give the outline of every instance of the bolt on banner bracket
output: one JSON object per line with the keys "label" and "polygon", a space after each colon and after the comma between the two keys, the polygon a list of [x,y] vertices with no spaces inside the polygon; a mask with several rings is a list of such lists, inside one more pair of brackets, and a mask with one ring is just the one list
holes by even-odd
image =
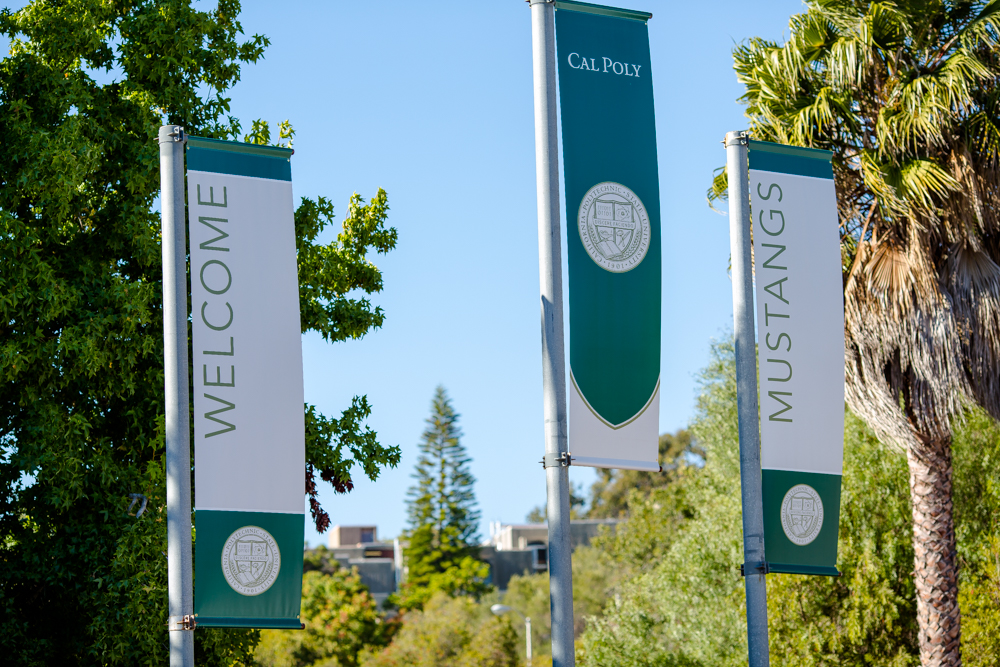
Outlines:
{"label": "bolt on banner bracket", "polygon": [[572,463],[572,455],[568,452],[558,454],[552,453],[546,453],[540,462],[543,466],[543,469],[553,467],[569,467]]}
{"label": "bolt on banner bracket", "polygon": [[181,616],[169,616],[167,624],[169,632],[192,631],[196,629],[197,623],[195,615],[185,615]]}
{"label": "bolt on banner bracket", "polygon": [[747,576],[747,571],[751,574],[769,574],[771,571],[768,563],[765,560],[764,562],[754,563],[741,563],[738,567],[741,577]]}
{"label": "bolt on banner bracket", "polygon": [[732,145],[749,146],[748,134],[744,131],[736,131],[731,133],[719,143],[721,143],[726,146]]}

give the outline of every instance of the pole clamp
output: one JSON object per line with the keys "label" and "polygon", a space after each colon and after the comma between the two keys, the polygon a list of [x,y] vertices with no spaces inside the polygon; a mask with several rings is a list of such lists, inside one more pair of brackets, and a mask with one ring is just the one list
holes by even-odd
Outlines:
{"label": "pole clamp", "polygon": [[180,126],[174,126],[174,131],[167,135],[173,138],[175,142],[180,142],[185,140],[185,135],[184,128]]}
{"label": "pole clamp", "polygon": [[744,563],[739,565],[740,575],[742,577],[748,576],[748,573],[752,575],[755,574],[763,574],[765,575],[770,573],[769,565],[765,560],[764,562],[754,563]]}
{"label": "pole clamp", "polygon": [[737,132],[732,132],[724,138],[723,142],[727,147],[731,145],[737,145],[748,146],[749,140],[747,133],[744,131],[735,131]]}
{"label": "pole clamp", "polygon": [[542,461],[543,469],[553,467],[570,467],[572,460],[572,455],[568,452],[558,454],[552,453],[545,453]]}
{"label": "pole clamp", "polygon": [[197,626],[196,618],[195,615],[184,615],[182,616],[169,616],[167,624],[169,632],[178,631],[193,631]]}

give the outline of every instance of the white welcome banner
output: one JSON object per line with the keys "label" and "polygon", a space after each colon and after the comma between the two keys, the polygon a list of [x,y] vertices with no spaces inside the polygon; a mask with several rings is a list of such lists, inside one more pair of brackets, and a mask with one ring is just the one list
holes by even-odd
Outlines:
{"label": "white welcome banner", "polygon": [[199,624],[213,626],[298,627],[304,524],[304,410],[301,332],[289,150],[193,138],[188,145],[188,195],[191,287],[192,299],[196,540],[196,610]]}

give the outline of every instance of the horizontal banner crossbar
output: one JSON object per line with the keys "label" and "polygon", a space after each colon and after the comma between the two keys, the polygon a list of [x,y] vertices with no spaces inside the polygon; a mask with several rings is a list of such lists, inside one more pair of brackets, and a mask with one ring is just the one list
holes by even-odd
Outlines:
{"label": "horizontal banner crossbar", "polygon": [[658,462],[651,462],[620,459],[593,457],[578,457],[574,455],[571,460],[571,465],[576,466],[607,468],[637,470],[641,471],[656,472],[660,471],[660,466]]}
{"label": "horizontal banner crossbar", "polygon": [[303,625],[299,618],[273,618],[209,617],[198,616],[196,620],[197,626],[208,627],[243,628],[274,629],[303,629]]}
{"label": "horizontal banner crossbar", "polygon": [[287,514],[300,515],[304,516],[304,511],[296,511],[265,508],[242,508],[220,507],[196,507],[194,512],[203,511],[238,512],[260,512],[276,514]]}
{"label": "horizontal banner crossbar", "polygon": [[753,151],[762,151],[792,157],[830,161],[832,160],[833,153],[829,150],[804,147],[754,140],[749,140],[749,148]]}
{"label": "horizontal banner crossbar", "polygon": [[772,563],[768,562],[768,572],[773,573],[802,574],[807,575],[830,576],[838,577],[843,575],[834,567],[814,566],[794,564],[788,564]]}
{"label": "horizontal banner crossbar", "polygon": [[618,8],[576,1],[577,0],[556,0],[555,5],[556,9],[576,11],[632,20],[647,21],[652,18],[652,14],[647,12]]}

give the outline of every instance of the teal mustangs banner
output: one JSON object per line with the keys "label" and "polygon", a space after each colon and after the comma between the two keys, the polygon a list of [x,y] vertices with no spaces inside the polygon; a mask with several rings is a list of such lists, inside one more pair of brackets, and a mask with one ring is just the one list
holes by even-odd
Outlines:
{"label": "teal mustangs banner", "polygon": [[653,95],[647,25],[650,14],[577,2],[557,1],[555,15],[567,217],[570,339],[569,446],[573,464],[598,467],[658,470],[658,454],[661,308],[661,226]]}
{"label": "teal mustangs banner", "polygon": [[844,315],[839,225],[830,152],[755,141],[749,143],[749,180],[752,210],[758,337],[762,480],[766,559],[772,572],[838,575],[836,567],[844,429]]}
{"label": "teal mustangs banner", "polygon": [[189,137],[187,145],[187,182],[191,272],[195,480],[195,614],[198,625],[208,627],[299,628],[304,530],[303,477],[305,466],[301,332],[289,149]]}

